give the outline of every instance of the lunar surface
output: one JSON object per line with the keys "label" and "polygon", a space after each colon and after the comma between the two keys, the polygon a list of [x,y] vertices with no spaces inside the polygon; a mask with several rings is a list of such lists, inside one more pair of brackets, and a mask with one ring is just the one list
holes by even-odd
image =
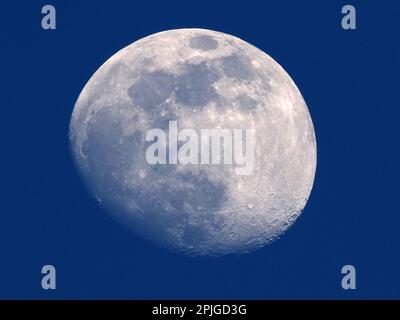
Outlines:
{"label": "lunar surface", "polygon": [[[179,29],[157,33],[135,42],[115,54],[98,69],[83,89],[75,105],[70,124],[70,139],[75,162],[91,192],[108,213],[138,235],[163,247],[194,256],[216,256],[250,252],[276,239],[292,225],[305,207],[312,188],[316,167],[316,141],[312,122],[305,101],[293,81],[278,63],[265,53],[239,38],[218,32],[200,29]],[[170,121],[176,121],[179,128],[190,128],[196,130],[220,128],[254,130],[254,170],[249,175],[238,175],[233,164],[149,164],[145,155],[151,142],[145,140],[150,129],[158,128],[168,133]]]}

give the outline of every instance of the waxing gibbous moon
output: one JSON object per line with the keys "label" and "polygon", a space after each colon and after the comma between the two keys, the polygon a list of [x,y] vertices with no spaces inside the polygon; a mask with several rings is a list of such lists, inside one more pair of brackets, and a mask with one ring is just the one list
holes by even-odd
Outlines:
{"label": "waxing gibbous moon", "polygon": [[[70,124],[70,139],[76,164],[90,190],[107,212],[136,234],[161,246],[190,255],[219,255],[250,252],[276,239],[292,225],[305,206],[312,188],[316,167],[316,141],[312,122],[304,99],[293,81],[280,65],[265,53],[239,38],[219,32],[201,29],[177,29],[154,34],[133,43],[115,54],[98,69],[83,89],[75,105]],[[150,164],[146,159],[146,151],[150,144],[146,139],[147,132],[155,127],[168,132],[169,121],[176,121],[179,127],[197,130],[218,128],[254,130],[254,170],[249,175],[238,175],[233,164]]]}

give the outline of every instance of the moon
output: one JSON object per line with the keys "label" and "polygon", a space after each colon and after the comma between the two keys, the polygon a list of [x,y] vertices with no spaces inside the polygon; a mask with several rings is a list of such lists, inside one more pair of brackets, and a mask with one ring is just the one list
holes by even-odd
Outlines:
{"label": "moon", "polygon": [[[267,54],[239,38],[219,32],[202,29],[176,29],[153,34],[137,41],[117,52],[98,69],[83,89],[74,107],[70,123],[70,139],[74,160],[89,190],[109,214],[137,235],[165,248],[191,256],[218,256],[251,252],[279,238],[297,219],[306,205],[313,185],[316,168],[316,140],[312,121],[306,103],[294,82],[281,66]],[[249,175],[238,175],[232,164],[150,164],[146,159],[146,151],[149,146],[146,136],[150,129],[158,128],[167,132],[170,121],[176,121],[179,127],[197,130],[217,128],[254,130],[254,170]]]}

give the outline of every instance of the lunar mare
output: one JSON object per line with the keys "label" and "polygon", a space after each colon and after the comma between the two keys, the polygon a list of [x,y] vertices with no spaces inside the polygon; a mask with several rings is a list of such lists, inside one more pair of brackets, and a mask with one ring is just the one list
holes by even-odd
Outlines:
{"label": "lunar mare", "polygon": [[[157,33],[135,42],[115,54],[100,67],[84,87],[75,105],[70,124],[70,140],[75,161],[89,189],[110,214],[138,235],[164,247],[191,255],[219,255],[250,252],[276,239],[292,225],[305,206],[312,188],[316,167],[316,141],[312,122],[305,101],[293,81],[280,65],[264,52],[240,39],[223,33],[201,29],[179,29]],[[221,128],[254,130],[254,169],[252,175],[236,175],[235,166],[223,164],[195,165],[191,164],[151,165],[146,160],[146,153],[149,143],[145,138],[148,131],[157,127],[168,132],[169,121],[177,121],[180,127],[197,130]]]}

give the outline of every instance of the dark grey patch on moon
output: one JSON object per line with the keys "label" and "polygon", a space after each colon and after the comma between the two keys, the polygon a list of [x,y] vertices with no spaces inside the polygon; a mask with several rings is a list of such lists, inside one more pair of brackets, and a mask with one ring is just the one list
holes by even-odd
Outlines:
{"label": "dark grey patch on moon", "polygon": [[182,75],[176,77],[171,74],[161,71],[156,71],[143,74],[128,90],[128,94],[134,104],[141,106],[148,110],[156,109],[155,112],[160,112],[157,107],[167,100],[173,92],[175,94],[176,102],[194,107],[200,107],[205,106],[208,102],[213,101],[218,97],[218,95],[212,85],[219,77],[216,72],[210,69],[204,62],[197,65],[188,63],[183,65],[184,71]]}
{"label": "dark grey patch on moon", "polygon": [[241,55],[233,54],[229,56],[220,59],[221,63],[221,67],[224,73],[229,77],[234,78],[238,80],[251,80],[255,77],[254,70],[251,64],[246,57]]}
{"label": "dark grey patch on moon", "polygon": [[235,101],[237,107],[240,111],[244,113],[253,111],[257,109],[257,101],[256,101],[248,95],[246,94],[242,94],[238,96]]}
{"label": "dark grey patch on moon", "polygon": [[128,90],[128,94],[134,104],[139,105],[145,108],[153,108],[166,100],[172,92],[174,87],[174,76],[168,73],[161,71],[154,71],[156,72],[147,73],[143,74],[138,81],[135,82]]}
{"label": "dark grey patch on moon", "polygon": [[179,173],[177,175],[180,180],[185,182],[192,186],[192,188],[186,188],[183,193],[181,191],[179,196],[186,202],[189,202],[194,208],[201,207],[206,208],[210,211],[217,210],[221,207],[225,199],[226,186],[221,183],[215,182],[210,181],[210,180],[205,172],[200,172],[196,174],[189,172]]}
{"label": "dark grey patch on moon", "polygon": [[189,42],[191,48],[198,49],[205,51],[207,51],[214,50],[218,48],[218,41],[213,38],[213,37],[206,35],[199,35],[201,36],[196,36],[191,38]]}
{"label": "dark grey patch on moon", "polygon": [[175,83],[176,89],[175,93],[176,97],[176,101],[182,104],[194,107],[204,107],[208,102],[215,101],[218,95],[212,85],[220,76],[215,72],[210,69],[206,63],[201,63],[197,65],[193,64],[184,64],[185,73],[175,79]]}

